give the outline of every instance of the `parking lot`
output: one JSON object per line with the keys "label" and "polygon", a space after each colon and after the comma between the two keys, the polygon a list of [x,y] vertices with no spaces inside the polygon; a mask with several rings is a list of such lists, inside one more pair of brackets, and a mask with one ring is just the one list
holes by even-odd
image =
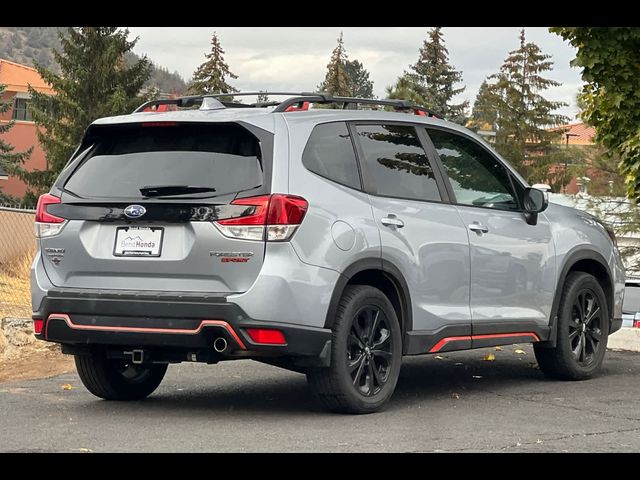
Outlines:
{"label": "parking lot", "polygon": [[[118,403],[97,400],[84,389],[75,373],[41,380],[0,383],[0,451],[108,452],[113,451],[291,451],[320,452],[328,451],[435,452],[475,451],[496,452],[546,451],[640,451],[640,354],[608,351],[602,375],[589,381],[569,383],[546,380],[537,368],[530,346],[507,346],[498,351],[491,349],[405,359],[397,391],[385,412],[364,416],[346,416],[326,413],[311,398],[302,375],[249,361],[228,362],[217,365],[184,364],[171,366],[165,380],[153,396],[144,402]],[[496,354],[494,361],[483,360],[489,352]]]}

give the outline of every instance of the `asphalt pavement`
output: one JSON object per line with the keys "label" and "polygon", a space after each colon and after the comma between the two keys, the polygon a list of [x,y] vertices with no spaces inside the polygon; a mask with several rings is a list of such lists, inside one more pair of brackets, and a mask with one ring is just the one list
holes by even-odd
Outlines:
{"label": "asphalt pavement", "polygon": [[[74,373],[47,379],[0,384],[0,451],[37,452],[180,452],[279,451],[312,452],[340,451],[345,452],[443,452],[602,451],[640,451],[640,353],[608,352],[602,374],[592,380],[580,382],[559,382],[546,379],[536,367],[531,346],[508,346],[499,351],[487,349],[405,359],[395,395],[384,412],[362,416],[347,416],[324,412],[313,400],[302,375],[247,360],[210,365],[186,364],[170,366],[167,376],[155,394],[145,401],[120,403],[99,400],[86,391]],[[495,361],[483,360],[488,353],[495,354]]]}

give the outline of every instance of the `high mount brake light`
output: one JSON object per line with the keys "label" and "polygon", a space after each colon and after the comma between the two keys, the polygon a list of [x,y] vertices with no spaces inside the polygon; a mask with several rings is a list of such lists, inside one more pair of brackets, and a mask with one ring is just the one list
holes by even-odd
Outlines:
{"label": "high mount brake light", "polygon": [[232,218],[219,220],[215,223],[218,229],[227,237],[249,240],[289,241],[303,220],[308,208],[308,202],[302,197],[280,194],[274,194],[237,199],[230,203],[234,205],[248,207],[239,215]]}
{"label": "high mount brake light", "polygon": [[37,238],[49,237],[60,233],[66,224],[66,220],[64,218],[58,217],[48,212],[47,208],[48,206],[62,203],[61,199],[51,194],[44,194],[39,197],[36,209],[35,220],[35,233]]}
{"label": "high mount brake light", "polygon": [[178,122],[144,122],[140,124],[143,127],[173,127],[178,126]]}

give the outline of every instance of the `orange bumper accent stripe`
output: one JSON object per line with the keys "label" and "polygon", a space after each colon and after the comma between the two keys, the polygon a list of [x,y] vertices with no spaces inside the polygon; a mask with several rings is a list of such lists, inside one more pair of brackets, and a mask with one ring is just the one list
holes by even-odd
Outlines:
{"label": "orange bumper accent stripe", "polygon": [[435,353],[439,351],[445,345],[450,342],[455,341],[462,341],[469,340],[469,341],[473,338],[470,336],[458,336],[454,337],[448,337],[444,338],[441,340],[429,350],[429,353]]}
{"label": "orange bumper accent stripe", "polygon": [[522,337],[531,337],[536,342],[540,341],[540,338],[534,332],[521,332],[519,333],[488,334],[486,334],[467,336],[461,336],[447,337],[442,339],[431,348],[428,353],[435,353],[439,351],[448,343],[455,341],[461,341],[481,339],[503,338]]}
{"label": "orange bumper accent stripe", "polygon": [[171,334],[194,335],[199,334],[204,327],[209,326],[218,326],[224,328],[234,339],[241,348],[246,351],[246,346],[235,331],[227,321],[217,320],[202,320],[197,329],[176,329],[156,328],[134,327],[126,327],[122,326],[118,327],[89,325],[82,325],[74,324],[70,317],[65,314],[50,314],[45,327],[45,339],[49,338],[47,333],[49,321],[53,319],[62,320],[72,329],[94,331],[120,332],[141,333]]}

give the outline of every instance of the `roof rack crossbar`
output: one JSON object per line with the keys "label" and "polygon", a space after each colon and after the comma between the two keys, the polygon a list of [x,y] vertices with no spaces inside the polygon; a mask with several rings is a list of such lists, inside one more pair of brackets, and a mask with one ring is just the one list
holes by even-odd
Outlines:
{"label": "roof rack crossbar", "polygon": [[[204,98],[218,98],[242,96],[275,95],[297,96],[314,95],[311,93],[301,92],[269,92],[259,91],[257,92],[238,92],[215,94],[192,95],[166,99],[159,99],[148,101],[139,106],[133,113],[139,113],[151,107],[165,105],[175,105],[182,108],[194,106],[202,102]],[[257,104],[259,103],[248,105],[242,104],[241,107],[246,106],[271,106],[272,102],[268,102],[270,105]],[[221,102],[227,106],[235,106],[240,104],[232,102]],[[277,105],[281,102],[276,102],[272,105]]]}
{"label": "roof rack crossbar", "polygon": [[163,105],[174,105],[185,108],[201,104],[204,98],[224,98],[242,96],[273,95],[285,95],[290,97],[282,101],[259,102],[251,104],[241,104],[236,102],[222,101],[223,105],[227,107],[260,107],[275,106],[274,112],[285,112],[291,107],[304,102],[323,104],[342,104],[342,109],[357,110],[359,105],[368,105],[389,106],[399,110],[411,110],[432,117],[443,119],[445,117],[438,113],[407,100],[395,99],[377,99],[333,96],[323,92],[270,92],[261,91],[257,92],[237,92],[217,94],[193,95],[170,99],[151,100],[139,106],[133,113],[141,112],[151,107]]}

